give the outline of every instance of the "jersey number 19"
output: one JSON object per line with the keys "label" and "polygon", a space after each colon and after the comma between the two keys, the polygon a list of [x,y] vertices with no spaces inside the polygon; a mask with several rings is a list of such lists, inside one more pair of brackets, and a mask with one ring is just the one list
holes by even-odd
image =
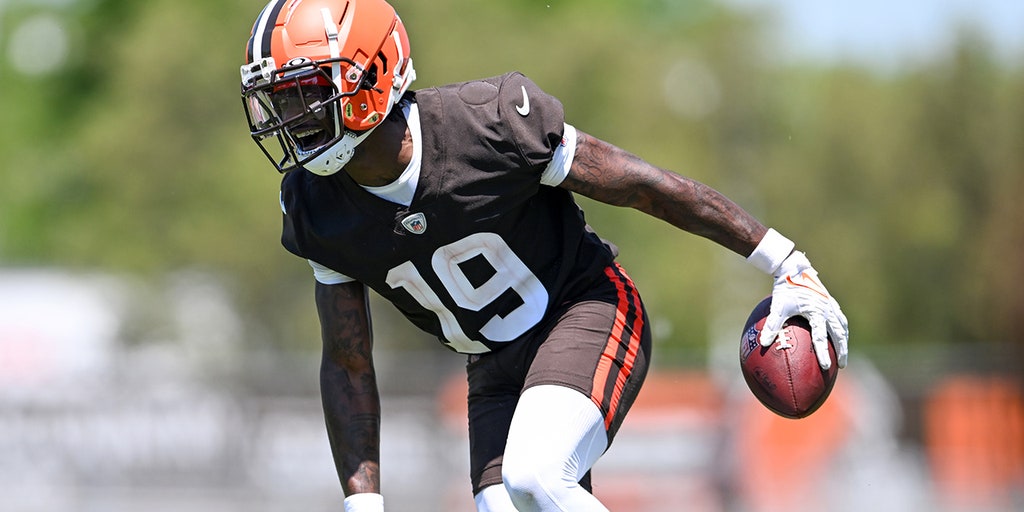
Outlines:
{"label": "jersey number 19", "polygon": [[[472,311],[479,311],[510,289],[520,296],[522,304],[504,316],[495,315],[479,330],[480,334],[493,342],[507,342],[517,338],[542,319],[547,305],[548,293],[540,281],[499,235],[492,233],[477,233],[437,249],[432,255],[431,268],[458,307]],[[431,289],[411,260],[390,269],[385,281],[393,288],[403,288],[421,305],[437,315],[445,338],[451,347],[461,353],[483,353],[489,350],[484,344],[469,337],[459,324],[454,313],[445,306],[435,291]],[[494,275],[478,286],[474,286],[459,264],[479,256],[484,258],[494,269]]]}

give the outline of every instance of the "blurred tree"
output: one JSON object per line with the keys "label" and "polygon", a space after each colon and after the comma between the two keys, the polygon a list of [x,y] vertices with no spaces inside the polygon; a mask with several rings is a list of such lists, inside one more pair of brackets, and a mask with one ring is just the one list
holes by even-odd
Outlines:
{"label": "blurred tree", "polygon": [[[850,316],[855,344],[1022,340],[1011,322],[1024,308],[1024,209],[1017,197],[1024,188],[1024,71],[994,59],[982,36],[966,31],[952,54],[887,76],[854,66],[806,67],[778,63],[765,33],[772,18],[732,11],[719,2],[591,1],[466,2],[394,0],[411,34],[420,88],[520,69],[564,102],[569,122],[659,164],[717,187],[797,241],[808,252]],[[5,156],[0,193],[0,260],[9,265],[62,265],[154,277],[188,267],[207,271],[228,281],[249,316],[253,338],[274,346],[315,348],[317,331],[308,266],[278,247],[277,179],[246,133],[238,92],[238,71],[246,38],[262,1],[100,0],[50,5],[10,4],[0,19],[0,46],[8,57],[0,63],[0,149]],[[622,257],[649,300],[663,348],[701,353],[707,342],[722,264],[731,254],[642,215],[583,201],[594,228],[621,247]],[[67,44],[67,58],[57,72],[29,74],[17,69],[10,57],[18,29],[42,14],[56,21]],[[753,303],[770,289],[765,277],[726,268],[748,284],[737,300]],[[409,329],[381,342],[404,346],[422,339]]]}

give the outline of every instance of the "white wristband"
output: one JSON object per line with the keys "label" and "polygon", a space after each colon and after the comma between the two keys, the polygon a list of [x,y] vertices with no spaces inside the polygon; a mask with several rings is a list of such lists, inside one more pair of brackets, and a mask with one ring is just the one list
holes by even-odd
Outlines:
{"label": "white wristband", "polygon": [[796,244],[773,229],[769,229],[753,252],[747,257],[747,261],[755,267],[768,274],[772,274],[792,252]]}
{"label": "white wristband", "polygon": [[383,512],[383,495],[375,493],[358,493],[347,497],[344,501],[344,508],[345,512]]}

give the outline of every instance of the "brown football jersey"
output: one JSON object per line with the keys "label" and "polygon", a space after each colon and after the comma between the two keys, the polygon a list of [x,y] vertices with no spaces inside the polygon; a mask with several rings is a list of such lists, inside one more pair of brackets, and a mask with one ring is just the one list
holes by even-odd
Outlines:
{"label": "brown football jersey", "polygon": [[552,308],[584,297],[593,282],[607,280],[602,273],[614,258],[614,248],[592,233],[568,190],[541,184],[541,176],[563,138],[564,115],[561,103],[518,72],[492,78],[420,90],[408,95],[417,104],[420,117],[422,152],[419,182],[409,207],[378,198],[357,184],[344,172],[324,178],[299,169],[283,177],[281,200],[285,211],[282,243],[288,250],[361,282],[389,300],[418,327],[438,336],[451,349],[465,353],[482,353],[515,341],[540,324]]}

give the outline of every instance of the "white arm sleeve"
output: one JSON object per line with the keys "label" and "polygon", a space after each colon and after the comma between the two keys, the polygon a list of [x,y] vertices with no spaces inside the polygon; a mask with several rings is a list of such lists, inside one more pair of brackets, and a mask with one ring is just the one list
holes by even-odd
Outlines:
{"label": "white arm sleeve", "polygon": [[564,125],[563,137],[561,143],[554,153],[551,161],[541,176],[541,184],[551,186],[558,186],[565,178],[568,174],[575,154],[577,139],[577,133],[575,127],[566,123]]}
{"label": "white arm sleeve", "polygon": [[361,493],[348,496],[343,503],[345,512],[383,512],[383,496],[376,493]]}
{"label": "white arm sleeve", "polygon": [[317,282],[328,285],[339,284],[355,281],[354,279],[331,269],[312,260],[308,260],[309,263],[313,270],[314,276]]}

